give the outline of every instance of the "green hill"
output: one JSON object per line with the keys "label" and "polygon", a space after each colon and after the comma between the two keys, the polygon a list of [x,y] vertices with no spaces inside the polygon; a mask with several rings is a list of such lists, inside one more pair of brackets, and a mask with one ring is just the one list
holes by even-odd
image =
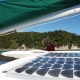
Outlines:
{"label": "green hill", "polygon": [[59,47],[63,45],[68,45],[69,47],[69,49],[72,45],[73,44],[76,46],[80,47],[80,35],[79,35],[65,31],[59,30],[55,30],[57,31],[43,32],[45,33],[31,32],[21,32],[13,33],[8,35],[0,36],[0,49],[15,49],[19,47],[17,46],[21,46],[19,45],[25,44],[27,48],[32,48],[32,47],[36,48],[43,49],[44,45],[46,40],[50,40],[56,47]]}

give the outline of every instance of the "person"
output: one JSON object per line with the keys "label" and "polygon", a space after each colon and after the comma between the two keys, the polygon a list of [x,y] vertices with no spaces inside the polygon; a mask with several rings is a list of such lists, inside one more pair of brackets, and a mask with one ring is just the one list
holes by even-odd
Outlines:
{"label": "person", "polygon": [[46,48],[45,46],[44,50],[51,51],[55,51],[55,47],[49,40],[46,44]]}

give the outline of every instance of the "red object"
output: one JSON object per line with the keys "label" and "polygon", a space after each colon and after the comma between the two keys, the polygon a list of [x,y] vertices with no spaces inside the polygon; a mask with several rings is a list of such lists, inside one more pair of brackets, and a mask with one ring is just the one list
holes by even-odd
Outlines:
{"label": "red object", "polygon": [[50,51],[55,51],[55,46],[52,44],[49,45],[48,44],[45,50]]}

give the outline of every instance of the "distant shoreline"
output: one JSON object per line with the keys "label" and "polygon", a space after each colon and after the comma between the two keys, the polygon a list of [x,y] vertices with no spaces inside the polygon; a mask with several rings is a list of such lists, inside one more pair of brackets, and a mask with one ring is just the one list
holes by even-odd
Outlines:
{"label": "distant shoreline", "polygon": [[[56,49],[56,51],[80,51],[80,48],[79,49],[61,49],[60,47],[59,49]],[[2,52],[6,52],[6,51],[19,51],[17,49],[0,49],[0,51],[2,51]],[[27,51],[27,50],[35,50],[35,49],[27,49],[22,51]],[[20,50],[19,50],[20,51]]]}

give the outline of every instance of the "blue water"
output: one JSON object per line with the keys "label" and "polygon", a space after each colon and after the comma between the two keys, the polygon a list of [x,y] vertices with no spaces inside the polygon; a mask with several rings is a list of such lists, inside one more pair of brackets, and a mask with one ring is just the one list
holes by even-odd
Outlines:
{"label": "blue water", "polygon": [[[7,63],[7,61],[1,61],[0,59],[0,65]],[[2,53],[6,51],[0,50],[0,56],[1,54]]]}
{"label": "blue water", "polygon": [[0,65],[7,63],[7,61],[0,61]]}
{"label": "blue water", "polygon": [[7,51],[0,50],[0,54],[4,52],[5,52]]}

